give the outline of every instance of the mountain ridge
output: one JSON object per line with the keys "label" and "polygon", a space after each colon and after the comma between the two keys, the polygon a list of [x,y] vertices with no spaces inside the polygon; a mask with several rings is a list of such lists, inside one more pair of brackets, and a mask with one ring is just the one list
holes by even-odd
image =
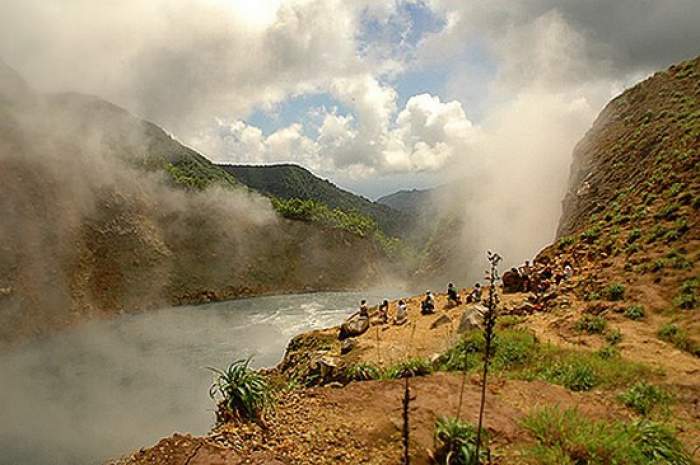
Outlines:
{"label": "mountain ridge", "polygon": [[332,209],[337,208],[346,211],[356,211],[373,219],[385,234],[396,237],[402,237],[410,220],[408,216],[392,208],[372,201],[364,197],[341,188],[330,181],[315,175],[308,169],[299,165],[287,163],[268,165],[248,165],[220,164],[220,166],[250,188],[267,195],[284,199],[291,199],[312,200],[320,202]]}

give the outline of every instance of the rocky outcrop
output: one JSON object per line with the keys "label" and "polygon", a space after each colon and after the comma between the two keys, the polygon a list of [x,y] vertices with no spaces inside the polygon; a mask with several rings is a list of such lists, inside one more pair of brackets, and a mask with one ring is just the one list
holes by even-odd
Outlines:
{"label": "rocky outcrop", "polygon": [[700,57],[671,67],[634,86],[610,102],[598,117],[592,127],[575,147],[571,169],[568,191],[563,201],[563,211],[558,230],[559,237],[571,234],[594,223],[591,217],[611,206],[613,202],[628,203],[640,193],[651,192],[657,194],[676,183],[683,183],[688,187],[699,179],[695,170],[700,151],[700,130],[698,122],[698,109],[700,98]]}
{"label": "rocky outcrop", "polygon": [[369,318],[365,317],[356,317],[348,320],[342,323],[340,327],[339,339],[343,340],[348,338],[353,337],[359,336],[366,332],[369,328],[370,324]]}
{"label": "rocky outcrop", "polygon": [[484,316],[487,311],[487,308],[479,304],[474,304],[466,308],[462,314],[459,324],[457,332],[462,334],[482,327]]}

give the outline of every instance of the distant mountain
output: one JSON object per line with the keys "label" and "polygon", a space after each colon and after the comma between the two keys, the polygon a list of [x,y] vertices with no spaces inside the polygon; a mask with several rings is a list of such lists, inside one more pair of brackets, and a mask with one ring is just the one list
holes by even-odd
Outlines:
{"label": "distant mountain", "polygon": [[332,208],[338,208],[345,211],[356,211],[373,219],[385,234],[396,237],[404,237],[411,219],[409,215],[383,204],[371,201],[363,197],[342,189],[329,181],[316,176],[308,170],[300,166],[292,164],[280,164],[276,165],[219,165],[238,180],[250,188],[266,195],[286,199],[298,198],[304,200],[312,200],[320,202]]}
{"label": "distant mountain", "polygon": [[429,205],[434,189],[424,189],[422,190],[416,189],[410,190],[401,190],[391,194],[379,198],[376,202],[405,213],[413,215],[418,214],[420,210]]}

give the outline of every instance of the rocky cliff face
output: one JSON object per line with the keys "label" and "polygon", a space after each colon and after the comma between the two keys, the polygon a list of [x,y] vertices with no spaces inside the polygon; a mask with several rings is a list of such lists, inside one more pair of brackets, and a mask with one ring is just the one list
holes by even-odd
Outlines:
{"label": "rocky cliff face", "polygon": [[569,190],[563,202],[563,213],[558,232],[559,237],[571,234],[593,224],[598,220],[592,216],[617,205],[624,208],[646,206],[653,207],[658,197],[665,202],[672,203],[670,196],[662,197],[663,192],[673,186],[677,194],[698,195],[700,147],[700,58],[695,58],[658,73],[628,90],[610,102],[575,149],[569,184]]}

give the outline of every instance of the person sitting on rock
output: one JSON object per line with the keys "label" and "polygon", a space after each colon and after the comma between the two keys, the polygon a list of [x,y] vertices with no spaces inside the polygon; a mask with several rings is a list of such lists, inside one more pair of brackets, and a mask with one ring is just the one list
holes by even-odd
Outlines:
{"label": "person sitting on rock", "polygon": [[435,300],[430,290],[428,290],[424,299],[421,303],[421,314],[425,315],[429,314],[433,314],[435,311]]}
{"label": "person sitting on rock", "polygon": [[398,305],[397,312],[394,321],[394,325],[402,325],[408,321],[407,309],[407,305],[403,300],[399,300]]}
{"label": "person sitting on rock", "polygon": [[480,283],[476,282],[472,291],[467,298],[467,302],[470,303],[479,303],[481,302],[482,294],[482,289]]}
{"label": "person sitting on rock", "polygon": [[369,311],[366,300],[362,299],[360,304],[359,313],[360,318],[369,318]]}
{"label": "person sitting on rock", "polygon": [[529,292],[531,287],[531,282],[532,268],[530,265],[529,261],[526,260],[523,266],[520,267],[519,272],[521,276],[521,292]]}
{"label": "person sitting on rock", "polygon": [[382,304],[379,306],[378,311],[378,316],[381,323],[381,324],[385,324],[388,323],[388,319],[389,317],[388,312],[389,308],[389,304],[388,300],[383,300]]}
{"label": "person sitting on rock", "polygon": [[447,289],[448,306],[450,306],[450,307],[459,305],[461,302],[456,288],[453,283],[449,282]]}
{"label": "person sitting on rock", "polygon": [[359,310],[348,317],[340,326],[339,339],[343,340],[350,337],[356,337],[366,332],[370,325],[369,316],[369,310],[365,299],[361,300],[361,301]]}

